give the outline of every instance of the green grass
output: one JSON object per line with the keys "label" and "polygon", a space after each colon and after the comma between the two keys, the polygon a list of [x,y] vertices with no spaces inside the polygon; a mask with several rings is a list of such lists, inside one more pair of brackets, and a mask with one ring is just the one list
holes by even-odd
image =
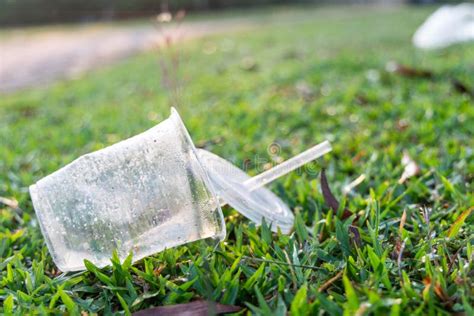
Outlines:
{"label": "green grass", "polygon": [[[473,250],[474,216],[460,216],[474,204],[474,112],[473,99],[454,92],[448,79],[429,80],[406,78],[384,72],[385,64],[390,60],[436,71],[446,78],[453,76],[474,87],[474,46],[466,44],[431,53],[414,50],[410,42],[411,34],[432,9],[336,9],[281,10],[272,16],[262,11],[263,26],[250,32],[211,37],[178,46],[183,61],[178,75],[184,81],[179,100],[179,110],[196,144],[206,145],[210,150],[240,165],[257,157],[271,161],[267,148],[272,142],[281,145],[280,157],[287,158],[327,138],[333,143],[334,151],[318,161],[313,170],[327,169],[328,183],[342,204],[359,215],[355,222],[361,237],[361,246],[353,243],[348,228],[355,216],[343,221],[324,203],[317,172],[295,172],[270,186],[296,213],[295,231],[289,235],[273,234],[266,226],[257,227],[231,209],[225,208],[228,237],[215,249],[201,241],[162,252],[132,265],[112,259],[113,266],[100,270],[90,265],[86,273],[59,274],[44,244],[27,190],[29,185],[78,157],[150,128],[169,115],[170,94],[161,87],[157,53],[145,54],[90,74],[79,80],[59,83],[53,87],[22,92],[0,98],[0,196],[18,200],[19,209],[0,205],[0,313],[75,313],[126,314],[153,306],[182,303],[200,298],[242,306],[246,312],[302,315],[325,311],[330,314],[444,314],[452,312],[474,313]],[[417,162],[421,172],[402,184],[397,183],[403,171],[401,160],[404,150]],[[344,198],[343,187],[363,173],[367,179]],[[405,226],[399,228],[403,212],[407,212]],[[255,162],[248,172],[257,173]]]}

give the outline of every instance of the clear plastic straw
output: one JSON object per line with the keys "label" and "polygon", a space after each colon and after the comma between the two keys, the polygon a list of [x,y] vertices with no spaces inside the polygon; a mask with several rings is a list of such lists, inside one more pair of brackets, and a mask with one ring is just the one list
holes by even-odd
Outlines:
{"label": "clear plastic straw", "polygon": [[327,140],[283,162],[268,170],[263,172],[256,176],[244,182],[244,185],[251,191],[263,186],[288,173],[318,158],[332,150],[331,144]]}

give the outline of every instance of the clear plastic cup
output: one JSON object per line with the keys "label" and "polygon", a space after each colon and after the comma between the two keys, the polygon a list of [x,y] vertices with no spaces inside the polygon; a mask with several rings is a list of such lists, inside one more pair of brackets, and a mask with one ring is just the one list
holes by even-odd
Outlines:
{"label": "clear plastic cup", "polygon": [[422,49],[439,49],[463,42],[474,41],[474,3],[462,3],[457,5],[444,5],[436,10],[433,14],[429,16],[426,20],[416,31],[412,40],[415,46]]}
{"label": "clear plastic cup", "polygon": [[98,151],[83,156],[31,186],[30,191],[35,210],[45,239],[54,261],[61,271],[72,271],[85,269],[83,260],[87,259],[100,267],[108,265],[112,252],[117,249],[120,259],[124,258],[132,251],[135,261],[168,248],[205,238],[223,239],[225,235],[224,220],[218,201],[188,133],[177,112],[173,108],[171,116],[160,124],[143,133]]}

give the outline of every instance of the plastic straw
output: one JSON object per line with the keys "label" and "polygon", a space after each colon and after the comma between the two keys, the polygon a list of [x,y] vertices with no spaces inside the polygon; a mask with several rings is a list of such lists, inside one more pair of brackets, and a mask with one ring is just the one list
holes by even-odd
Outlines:
{"label": "plastic straw", "polygon": [[331,144],[327,140],[299,154],[256,176],[251,178],[244,182],[244,185],[251,191],[263,186],[288,173],[318,158],[332,150]]}

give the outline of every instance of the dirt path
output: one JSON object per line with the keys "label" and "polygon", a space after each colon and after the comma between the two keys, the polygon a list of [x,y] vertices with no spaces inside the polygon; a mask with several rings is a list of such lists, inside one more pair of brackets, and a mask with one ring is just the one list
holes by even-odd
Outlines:
{"label": "dirt path", "polygon": [[45,85],[59,79],[73,78],[86,71],[124,58],[136,53],[157,46],[163,39],[163,31],[181,40],[199,37],[212,34],[237,30],[252,27],[252,22],[239,19],[228,19],[202,22],[190,22],[182,24],[178,29],[172,26],[160,31],[150,23],[149,25],[127,25],[118,26],[103,24],[95,24],[86,26],[33,32],[23,31],[12,31],[0,39],[0,93],[7,93],[31,87]]}

